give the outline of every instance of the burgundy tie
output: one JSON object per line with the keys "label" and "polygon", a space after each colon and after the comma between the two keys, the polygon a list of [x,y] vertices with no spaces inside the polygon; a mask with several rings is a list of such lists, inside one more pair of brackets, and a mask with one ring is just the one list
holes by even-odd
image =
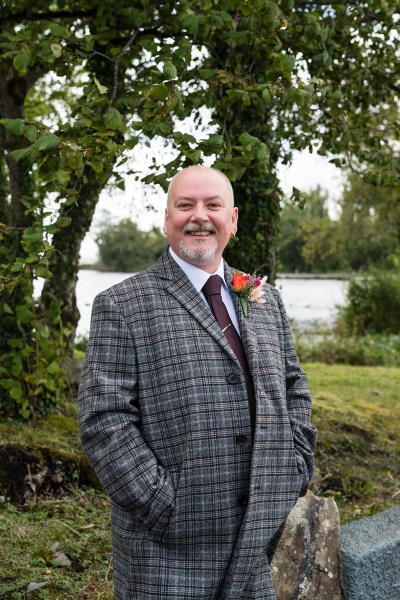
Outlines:
{"label": "burgundy tie", "polygon": [[255,402],[253,382],[244,350],[241,340],[231,320],[228,312],[221,295],[221,288],[222,280],[219,275],[211,275],[203,287],[202,290],[211,309],[220,327],[233,350],[242,368],[246,381],[252,427],[254,433],[255,415]]}

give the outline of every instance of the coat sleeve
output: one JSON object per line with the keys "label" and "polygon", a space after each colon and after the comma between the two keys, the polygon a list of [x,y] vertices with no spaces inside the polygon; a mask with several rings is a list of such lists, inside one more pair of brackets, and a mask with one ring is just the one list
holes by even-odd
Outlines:
{"label": "coat sleeve", "polygon": [[95,298],[93,307],[89,342],[81,378],[78,399],[78,420],[83,447],[100,481],[114,503],[124,510],[129,512],[155,534],[162,532],[167,522],[174,503],[175,491],[171,477],[161,465],[140,432],[140,416],[137,400],[137,379],[138,375],[134,344],[126,323],[108,292],[104,292]]}
{"label": "coat sleeve", "polygon": [[311,411],[312,405],[309,387],[306,375],[301,367],[293,344],[285,309],[279,293],[275,289],[282,321],[285,364],[286,388],[286,399],[288,412],[293,435],[296,456],[300,469],[303,473],[303,479],[300,496],[305,495],[314,470],[314,452],[318,430],[311,423]]}

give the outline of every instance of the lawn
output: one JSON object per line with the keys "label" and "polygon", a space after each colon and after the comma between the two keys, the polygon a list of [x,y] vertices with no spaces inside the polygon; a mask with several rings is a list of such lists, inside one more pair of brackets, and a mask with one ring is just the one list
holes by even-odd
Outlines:
{"label": "lawn", "polygon": [[[358,367],[339,365],[306,364],[305,369],[309,378],[314,404],[314,423],[320,429],[316,457],[317,468],[312,487],[315,494],[335,496],[343,521],[369,515],[400,502],[399,464],[400,460],[400,368]],[[112,582],[109,501],[99,490],[77,488],[73,476],[68,484],[68,495],[59,498],[49,497],[18,506],[0,499],[0,600],[25,598],[28,587],[40,586],[28,596],[32,599],[52,599],[113,600]],[[80,451],[75,414],[75,404],[68,403],[61,413],[41,420],[35,426],[10,423],[0,423],[0,446],[15,444],[25,447],[44,447],[63,452],[62,456],[75,460]],[[67,558],[67,566],[57,565],[57,560],[63,562]]]}

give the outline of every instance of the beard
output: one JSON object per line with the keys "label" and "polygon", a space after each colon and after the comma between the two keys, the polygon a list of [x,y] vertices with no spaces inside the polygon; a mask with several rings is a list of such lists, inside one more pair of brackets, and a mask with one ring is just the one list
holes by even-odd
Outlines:
{"label": "beard", "polygon": [[[181,240],[179,245],[182,258],[195,265],[202,266],[206,266],[212,263],[215,257],[217,249],[217,242],[214,237],[213,244],[207,248],[202,247],[202,241],[198,240],[198,247],[190,247],[186,245],[186,239]],[[210,224],[203,224],[189,223],[183,228],[183,233],[198,231],[209,231],[216,234],[216,229]]]}

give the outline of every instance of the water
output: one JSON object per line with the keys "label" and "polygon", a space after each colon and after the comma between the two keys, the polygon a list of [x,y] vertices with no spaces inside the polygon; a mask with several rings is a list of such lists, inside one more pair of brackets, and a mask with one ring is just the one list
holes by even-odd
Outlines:
{"label": "water", "polygon": [[[330,325],[333,321],[337,312],[337,307],[344,304],[348,281],[332,279],[278,279],[276,285],[282,295],[289,319],[298,327],[305,331],[313,327],[318,323]],[[130,276],[126,273],[108,273],[92,270],[80,270],[77,287],[77,302],[81,317],[77,330],[78,335],[88,335],[90,324],[91,307],[95,296],[100,292]]]}

